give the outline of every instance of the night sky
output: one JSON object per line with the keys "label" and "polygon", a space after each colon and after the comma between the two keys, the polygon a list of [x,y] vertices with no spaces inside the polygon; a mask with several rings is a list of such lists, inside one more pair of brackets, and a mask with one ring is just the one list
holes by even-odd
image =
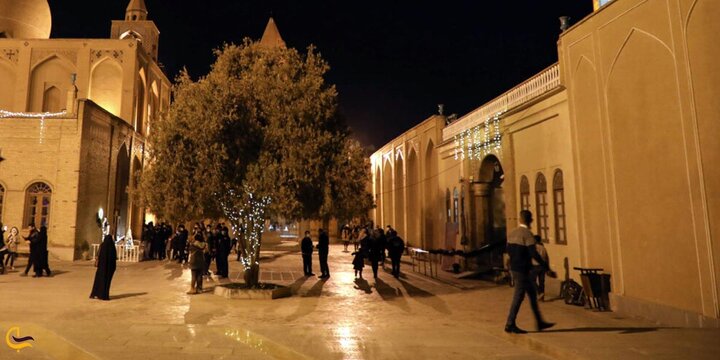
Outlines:
{"label": "night sky", "polygon": [[[463,115],[557,61],[556,42],[560,31],[558,17],[566,14],[574,24],[592,11],[592,0],[410,1],[215,0],[211,1],[163,0],[145,0],[149,14],[160,30],[159,58],[171,80],[185,65],[193,77],[206,74],[213,59],[212,50],[225,42],[241,42],[244,37],[259,39],[270,15],[274,17],[287,46],[303,49],[313,43],[332,67],[326,80],[337,85],[341,110],[347,118],[356,138],[368,146],[378,147],[435,113],[439,103],[445,104],[445,113]],[[108,38],[110,30],[110,21],[123,19],[128,0],[49,0],[53,16],[52,38]]]}

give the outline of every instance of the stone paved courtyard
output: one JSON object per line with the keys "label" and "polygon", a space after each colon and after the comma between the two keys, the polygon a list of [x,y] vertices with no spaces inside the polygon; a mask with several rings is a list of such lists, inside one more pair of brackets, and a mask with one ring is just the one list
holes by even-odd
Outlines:
{"label": "stone paved courtyard", "polygon": [[[12,326],[19,326],[21,336],[34,336],[33,347],[16,352],[1,342],[0,359],[380,359],[488,359],[583,358],[610,359],[628,358],[671,359],[681,358],[716,359],[720,357],[720,330],[666,328],[638,320],[624,319],[613,313],[598,313],[552,301],[541,305],[547,319],[559,323],[552,331],[519,336],[505,334],[502,330],[512,288],[478,281],[468,291],[410,273],[398,280],[385,271],[376,282],[369,267],[365,271],[366,282],[354,282],[350,254],[342,251],[342,246],[332,246],[330,259],[331,278],[327,281],[301,277],[301,257],[294,251],[279,252],[262,262],[262,279],[292,286],[294,297],[275,300],[228,300],[210,293],[215,281],[206,283],[206,294],[187,296],[190,271],[175,263],[154,261],[132,264],[120,263],[114,279],[109,302],[88,299],[94,273],[91,262],[51,262],[55,275],[51,278],[20,277],[18,269],[0,277],[1,328],[3,337]],[[527,304],[523,305],[519,326],[532,330],[533,326]],[[231,279],[239,276],[240,264],[231,261]]]}

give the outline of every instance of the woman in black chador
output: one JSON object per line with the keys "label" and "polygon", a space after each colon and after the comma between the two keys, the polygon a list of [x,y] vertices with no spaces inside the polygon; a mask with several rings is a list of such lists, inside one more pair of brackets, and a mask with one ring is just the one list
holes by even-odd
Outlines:
{"label": "woman in black chador", "polygon": [[110,286],[116,267],[117,254],[115,244],[111,235],[107,234],[104,238],[103,242],[100,246],[96,263],[96,271],[94,283],[90,298],[94,298],[104,300],[109,300],[109,294]]}

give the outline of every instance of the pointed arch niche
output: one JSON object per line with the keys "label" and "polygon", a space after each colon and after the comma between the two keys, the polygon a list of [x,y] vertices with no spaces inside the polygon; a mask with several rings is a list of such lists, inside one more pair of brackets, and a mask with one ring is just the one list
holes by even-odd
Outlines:
{"label": "pointed arch niche", "polygon": [[[424,231],[422,237],[422,247],[428,249],[433,248],[439,248],[442,244],[440,236],[435,236],[435,230],[440,228],[440,224],[442,224],[442,217],[439,215],[441,207],[437,205],[439,189],[437,176],[438,172],[436,154],[433,141],[429,140],[425,151],[424,166],[424,227]],[[432,243],[435,239],[437,243]],[[437,228],[435,222],[437,222]]]}
{"label": "pointed arch niche", "polygon": [[[404,232],[406,207],[405,204],[405,195],[404,172],[404,162],[402,154],[398,154],[395,161],[394,178],[395,217],[393,227],[397,232]],[[403,237],[405,234],[401,234]]]}
{"label": "pointed arch niche", "polygon": [[382,180],[382,196],[383,206],[382,223],[380,224],[383,228],[387,225],[392,225],[393,217],[393,200],[392,198],[394,193],[393,188],[393,168],[390,159],[383,159]]}
{"label": "pointed arch niche", "polygon": [[407,194],[407,234],[405,234],[405,239],[408,245],[418,246],[419,244],[420,235],[421,213],[419,205],[420,194],[418,158],[415,149],[410,149],[407,158],[406,190]]}
{"label": "pointed arch niche", "polygon": [[71,75],[76,72],[75,68],[70,62],[54,55],[42,61],[32,69],[29,101],[27,109],[32,112],[51,111],[59,111],[66,108],[67,96],[68,91],[71,85]]}
{"label": "pointed arch niche", "polygon": [[89,95],[90,99],[103,108],[116,116],[120,116],[121,103],[122,97],[122,68],[116,61],[109,58],[105,58],[93,67],[91,78],[91,82]]}

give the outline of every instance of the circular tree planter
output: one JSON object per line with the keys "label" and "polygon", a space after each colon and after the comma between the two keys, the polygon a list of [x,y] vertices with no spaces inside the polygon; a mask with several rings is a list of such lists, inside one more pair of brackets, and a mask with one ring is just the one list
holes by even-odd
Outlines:
{"label": "circular tree planter", "polygon": [[285,286],[266,283],[261,283],[257,288],[248,288],[245,283],[230,283],[216,286],[214,290],[214,294],[220,296],[230,299],[276,299],[286,297],[290,297],[292,294],[291,288]]}

